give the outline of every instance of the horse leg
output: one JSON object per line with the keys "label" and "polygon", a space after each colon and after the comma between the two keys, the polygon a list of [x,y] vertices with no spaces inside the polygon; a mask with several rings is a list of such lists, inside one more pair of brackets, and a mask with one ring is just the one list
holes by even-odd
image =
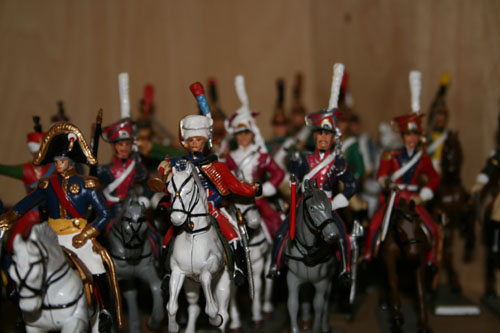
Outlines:
{"label": "horse leg", "polygon": [[384,254],[384,261],[386,268],[389,287],[389,295],[391,310],[392,320],[393,326],[399,327],[403,325],[403,316],[401,312],[401,302],[399,297],[398,288],[398,279],[396,263],[396,256],[393,252],[388,254]]}
{"label": "horse leg", "polygon": [[288,296],[288,302],[287,302],[291,328],[290,329],[290,333],[296,333],[300,332],[299,327],[297,321],[298,312],[299,308],[299,290],[301,282],[295,274],[289,270],[287,274]]}
{"label": "horse leg", "polygon": [[230,318],[231,316],[230,331],[233,332],[239,332],[242,330],[241,325],[240,314],[238,308],[236,297],[237,290],[238,290],[236,287],[232,282],[231,286],[231,290],[230,311]]}
{"label": "horse leg", "polygon": [[149,330],[155,330],[159,328],[164,318],[163,299],[161,291],[161,281],[158,276],[155,269],[150,265],[147,270],[144,271],[144,274],[141,274],[140,278],[150,286],[150,288],[153,300],[152,312],[147,324]]}
{"label": "horse leg", "polygon": [[262,312],[262,298],[261,300],[262,294],[262,277],[264,269],[264,259],[259,259],[252,263],[253,268],[254,290],[254,296],[252,302],[252,323],[254,329],[262,329],[262,319],[263,321]]}
{"label": "horse leg", "polygon": [[199,295],[199,291],[200,285],[191,280],[187,279],[185,282],[184,287],[188,304],[188,323],[186,329],[186,333],[194,333],[196,330],[196,322],[198,317],[200,313],[200,306],[198,305]]}
{"label": "horse leg", "polygon": [[218,313],[222,318],[222,322],[219,326],[220,331],[223,332],[225,331],[225,327],[229,321],[229,317],[228,308],[230,299],[231,289],[231,280],[228,271],[224,269],[224,271],[217,282],[215,292],[215,294],[218,306]]}
{"label": "horse leg", "polygon": [[419,332],[429,332],[427,309],[426,297],[425,278],[425,270],[426,264],[425,259],[420,262],[420,264],[416,270],[416,286],[418,306],[419,324],[418,322]]}
{"label": "horse leg", "polygon": [[325,301],[323,305],[321,329],[322,332],[330,332],[331,328],[329,324],[329,303],[332,287],[332,283],[333,282],[329,281],[327,289],[325,293]]}
{"label": "horse leg", "polygon": [[448,278],[448,282],[450,287],[453,292],[460,292],[461,288],[458,278],[458,276],[453,264],[453,249],[454,235],[452,225],[447,225],[444,230],[443,259],[443,263],[447,272]]}
{"label": "horse leg", "polygon": [[[274,307],[272,303],[273,282],[275,282],[271,279],[267,278],[263,280],[265,280],[263,309],[263,317],[266,319],[270,319],[272,311],[273,312],[274,311]],[[270,251],[266,257],[265,268],[265,276],[267,276],[269,272],[271,258]]]}
{"label": "horse leg", "polygon": [[313,319],[312,310],[312,299],[311,295],[313,295],[315,291],[313,285],[310,283],[305,283],[299,291],[299,298],[301,301],[300,305],[301,321],[301,329],[306,330],[310,330],[312,326]]}
{"label": "horse leg", "polygon": [[201,283],[206,300],[205,312],[209,318],[209,321],[211,325],[218,327],[222,324],[222,317],[218,316],[218,312],[217,305],[212,292],[212,275],[207,269],[201,273],[200,278],[200,283]]}
{"label": "horse leg", "polygon": [[312,331],[317,333],[321,331],[323,322],[324,322],[324,317],[328,318],[328,311],[324,312],[326,303],[326,309],[328,309],[328,304],[329,299],[325,297],[327,296],[328,286],[330,282],[328,278],[315,283],[315,292],[313,300],[314,313],[315,313],[313,326]]}
{"label": "horse leg", "polygon": [[141,321],[139,313],[139,310],[137,302],[137,296],[138,292],[135,285],[133,281],[128,279],[122,282],[122,292],[127,305],[128,313],[128,318],[129,332],[141,332]]}
{"label": "horse leg", "polygon": [[178,269],[173,269],[171,274],[169,291],[170,295],[169,301],[167,305],[168,319],[168,332],[179,332],[179,326],[176,321],[176,315],[179,307],[178,304],[178,297],[184,281],[185,275],[181,273]]}

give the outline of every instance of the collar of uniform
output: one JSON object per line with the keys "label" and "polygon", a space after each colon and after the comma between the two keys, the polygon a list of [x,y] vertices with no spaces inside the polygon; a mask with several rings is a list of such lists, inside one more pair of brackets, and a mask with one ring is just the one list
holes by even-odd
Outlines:
{"label": "collar of uniform", "polygon": [[[322,151],[318,149],[315,149],[315,152],[314,152],[316,160],[319,161],[323,160],[326,156],[328,156],[331,152],[330,150],[326,150]],[[324,156],[321,156],[322,155]]]}
{"label": "collar of uniform", "polygon": [[60,176],[65,179],[67,179],[77,174],[77,173],[74,167],[68,167],[64,172],[60,173]]}
{"label": "collar of uniform", "polygon": [[204,159],[204,158],[203,154],[199,152],[194,152],[196,153],[188,153],[187,156],[190,161],[199,161]]}
{"label": "collar of uniform", "polygon": [[[122,159],[116,156],[114,156],[113,159],[113,165],[120,166],[128,165],[131,162],[132,158],[130,157],[126,159]],[[125,163],[122,162],[126,161],[125,162]]]}

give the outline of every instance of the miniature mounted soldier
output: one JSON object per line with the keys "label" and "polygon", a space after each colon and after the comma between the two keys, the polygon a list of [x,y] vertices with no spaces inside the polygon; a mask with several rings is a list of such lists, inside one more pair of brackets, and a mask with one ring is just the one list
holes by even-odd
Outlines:
{"label": "miniature mounted soldier", "polygon": [[[122,119],[107,127],[103,128],[103,136],[104,140],[112,144],[113,154],[113,159],[111,163],[104,165],[99,165],[97,171],[99,180],[103,187],[103,193],[106,199],[108,205],[111,209],[113,218],[120,211],[121,205],[127,194],[131,190],[137,185],[142,192],[138,194],[148,197],[150,193],[146,183],[149,176],[147,171],[140,159],[135,146],[135,126],[130,117],[130,107],[128,91],[128,73],[120,73],[119,79]],[[143,200],[147,204],[149,200]]]}
{"label": "miniature mounted soldier", "polygon": [[277,86],[277,100],[272,120],[272,125],[273,135],[272,139],[266,142],[266,146],[269,153],[274,157],[277,152],[278,152],[288,136],[288,129],[289,121],[285,114],[284,103],[284,79],[278,79],[276,84]]}
{"label": "miniature mounted soldier", "polygon": [[[22,180],[27,194],[29,194],[35,190],[38,186],[39,179],[50,177],[55,170],[55,166],[51,163],[41,166],[34,165],[32,161],[17,165],[0,165],[0,174]],[[34,131],[27,134],[27,143],[28,149],[33,156],[38,152],[41,143],[45,135],[42,131],[42,127],[38,116],[33,116],[34,126]],[[16,224],[15,227],[21,230],[28,229],[34,224],[40,222],[41,216],[38,204],[27,212],[24,215]],[[9,252],[11,249],[9,246]]]}
{"label": "miniature mounted soldier", "polygon": [[231,171],[241,180],[247,183],[262,183],[263,197],[256,200],[256,205],[263,219],[266,230],[266,234],[269,238],[269,242],[272,242],[272,238],[282,221],[280,212],[276,211],[269,203],[267,198],[275,195],[280,184],[284,177],[285,173],[276,163],[267,151],[262,139],[260,131],[255,121],[256,112],[251,112],[248,105],[243,76],[237,76],[235,82],[237,86],[238,95],[243,94],[242,103],[242,107],[228,120],[227,124],[228,132],[235,136],[239,147],[227,156],[226,164]]}
{"label": "miniature mounted soldier", "polygon": [[[341,134],[335,124],[336,118],[340,112],[337,107],[339,88],[343,72],[343,64],[336,64],[332,86],[332,92],[328,110],[323,110],[307,115],[305,124],[311,128],[315,144],[315,150],[311,152],[296,154],[292,160],[290,170],[297,180],[302,184],[307,180],[315,181],[320,189],[324,191],[331,202],[331,208],[334,212],[333,216],[338,230],[339,237],[338,250],[340,259],[339,278],[343,284],[348,284],[350,280],[350,244],[343,221],[335,210],[349,206],[349,199],[356,193],[357,185],[353,175],[340,149],[340,142],[334,151],[335,138],[339,138]],[[277,275],[281,266],[278,254],[290,226],[287,220],[279,229],[274,240],[272,258],[272,265],[269,276],[273,277]],[[343,185],[343,191],[335,193],[338,189],[340,181]]]}
{"label": "miniature mounted soldier", "polygon": [[[234,270],[234,280],[237,285],[242,285],[245,280],[243,272],[245,265],[245,254],[240,242],[239,236],[229,219],[233,219],[221,205],[225,198],[232,194],[248,197],[253,197],[262,193],[261,184],[248,184],[240,181],[234,176],[224,163],[218,161],[215,155],[205,156],[203,152],[206,148],[210,148],[211,142],[212,119],[210,115],[210,111],[202,85],[198,81],[190,87],[198,102],[203,115],[189,115],[180,120],[180,134],[181,142],[187,153],[184,157],[167,157],[158,167],[159,176],[168,183],[171,176],[172,166],[176,164],[179,159],[189,160],[196,168],[201,182],[206,191],[210,215],[215,217],[225,238],[230,245],[233,252],[235,265]],[[167,231],[164,241],[164,246],[167,246],[173,234],[173,227]]]}
{"label": "miniature mounted soldier", "polygon": [[429,126],[427,136],[427,145],[426,152],[431,157],[435,170],[439,173],[441,173],[441,162],[442,150],[448,134],[447,125],[448,124],[449,112],[446,103],[446,95],[448,87],[450,83],[450,75],[445,71],[441,76],[439,88],[430,109],[429,118]]}
{"label": "miniature mounted soldier", "polygon": [[[432,250],[428,253],[428,262],[435,270],[437,263],[438,247],[440,241],[437,230],[437,226],[423,204],[433,198],[434,192],[440,182],[440,178],[433,166],[431,160],[424,150],[421,144],[422,134],[421,118],[419,98],[421,87],[421,73],[413,70],[410,74],[410,86],[412,94],[412,113],[394,118],[393,122],[397,125],[403,141],[403,148],[384,152],[381,158],[377,179],[383,191],[393,190],[394,202],[393,207],[397,206],[399,200],[414,201],[416,205],[416,211],[423,222],[424,231],[433,244]],[[377,256],[382,237],[381,229],[383,220],[390,220],[384,218],[384,214],[392,214],[386,210],[388,203],[385,198],[381,196],[380,208],[374,215],[370,223],[365,244],[364,256],[368,261]],[[419,185],[424,175],[428,182],[423,186]]]}
{"label": "miniature mounted soldier", "polygon": [[[99,316],[99,331],[109,331],[112,325],[113,302],[104,263],[105,262],[110,272],[114,272],[112,261],[105,261],[109,256],[101,246],[96,242],[96,238],[106,227],[110,219],[110,215],[99,189],[99,183],[96,178],[78,175],[74,167],[75,163],[82,163],[90,165],[96,165],[97,161],[93,155],[80,130],[72,124],[65,122],[60,122],[53,125],[43,140],[39,150],[34,157],[33,164],[37,166],[53,163],[57,172],[48,178],[41,178],[36,189],[18,203],[11,210],[0,216],[0,230],[9,230],[14,222],[22,216],[32,207],[45,200],[48,210],[48,224],[57,233],[59,244],[75,253],[91,274],[99,290],[103,303],[103,307]],[[119,315],[120,311],[119,291],[116,282],[116,277],[111,275],[111,280]],[[92,223],[84,218],[90,205],[96,213],[96,218]],[[117,320],[121,323],[121,316]]]}

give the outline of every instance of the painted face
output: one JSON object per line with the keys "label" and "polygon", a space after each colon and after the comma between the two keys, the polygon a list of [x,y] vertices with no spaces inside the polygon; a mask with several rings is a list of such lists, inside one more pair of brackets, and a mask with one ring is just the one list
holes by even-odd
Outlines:
{"label": "painted face", "polygon": [[67,170],[69,166],[69,162],[68,159],[64,158],[56,158],[58,157],[54,158],[54,162],[55,164],[56,170],[58,173],[62,173]]}
{"label": "painted face", "polygon": [[238,143],[239,146],[243,146],[244,148],[248,147],[251,143],[253,139],[254,134],[250,131],[246,130],[247,131],[243,131],[236,134],[236,139]]}
{"label": "painted face", "polygon": [[334,137],[333,133],[329,131],[320,130],[315,132],[314,133],[314,137],[315,145],[316,149],[321,150],[328,150],[332,146]]}
{"label": "painted face", "polygon": [[413,133],[405,133],[403,136],[403,140],[405,145],[406,145],[408,151],[413,151],[417,145],[420,137],[419,134]]}
{"label": "painted face", "polygon": [[447,123],[447,117],[445,114],[441,113],[440,113],[436,115],[434,120],[434,124],[436,128],[441,129],[445,128],[445,127]]}
{"label": "painted face", "polygon": [[121,159],[126,159],[130,156],[132,148],[132,141],[130,140],[125,140],[114,143],[115,155],[117,157]]}
{"label": "painted face", "polygon": [[150,153],[152,148],[152,130],[153,129],[145,127],[147,128],[142,128],[138,129],[137,141],[137,145],[141,154],[147,157]]}
{"label": "painted face", "polygon": [[288,126],[285,124],[279,124],[273,126],[274,135],[277,137],[282,137],[286,136],[288,130]]}
{"label": "painted face", "polygon": [[199,152],[201,153],[207,140],[208,139],[202,136],[194,136],[185,140],[184,147],[188,152],[192,153]]}

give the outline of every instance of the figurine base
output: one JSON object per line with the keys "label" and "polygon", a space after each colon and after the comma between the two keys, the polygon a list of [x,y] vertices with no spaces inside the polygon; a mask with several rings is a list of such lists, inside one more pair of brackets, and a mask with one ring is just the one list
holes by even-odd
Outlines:
{"label": "figurine base", "polygon": [[468,299],[461,293],[453,293],[448,286],[441,285],[437,288],[434,309],[434,314],[440,316],[471,316],[480,315],[481,312],[479,306],[475,304]]}
{"label": "figurine base", "polygon": [[[416,312],[414,308],[411,304],[402,304],[402,313],[404,317],[404,324],[398,332],[403,333],[413,333],[416,331],[418,318]],[[380,328],[380,332],[387,333],[393,332],[393,329],[391,325],[390,311],[389,309],[385,310],[378,305],[376,305],[375,310],[376,317]]]}
{"label": "figurine base", "polygon": [[500,297],[494,298],[489,298],[483,297],[481,300],[482,303],[492,312],[498,317],[500,317]]}

